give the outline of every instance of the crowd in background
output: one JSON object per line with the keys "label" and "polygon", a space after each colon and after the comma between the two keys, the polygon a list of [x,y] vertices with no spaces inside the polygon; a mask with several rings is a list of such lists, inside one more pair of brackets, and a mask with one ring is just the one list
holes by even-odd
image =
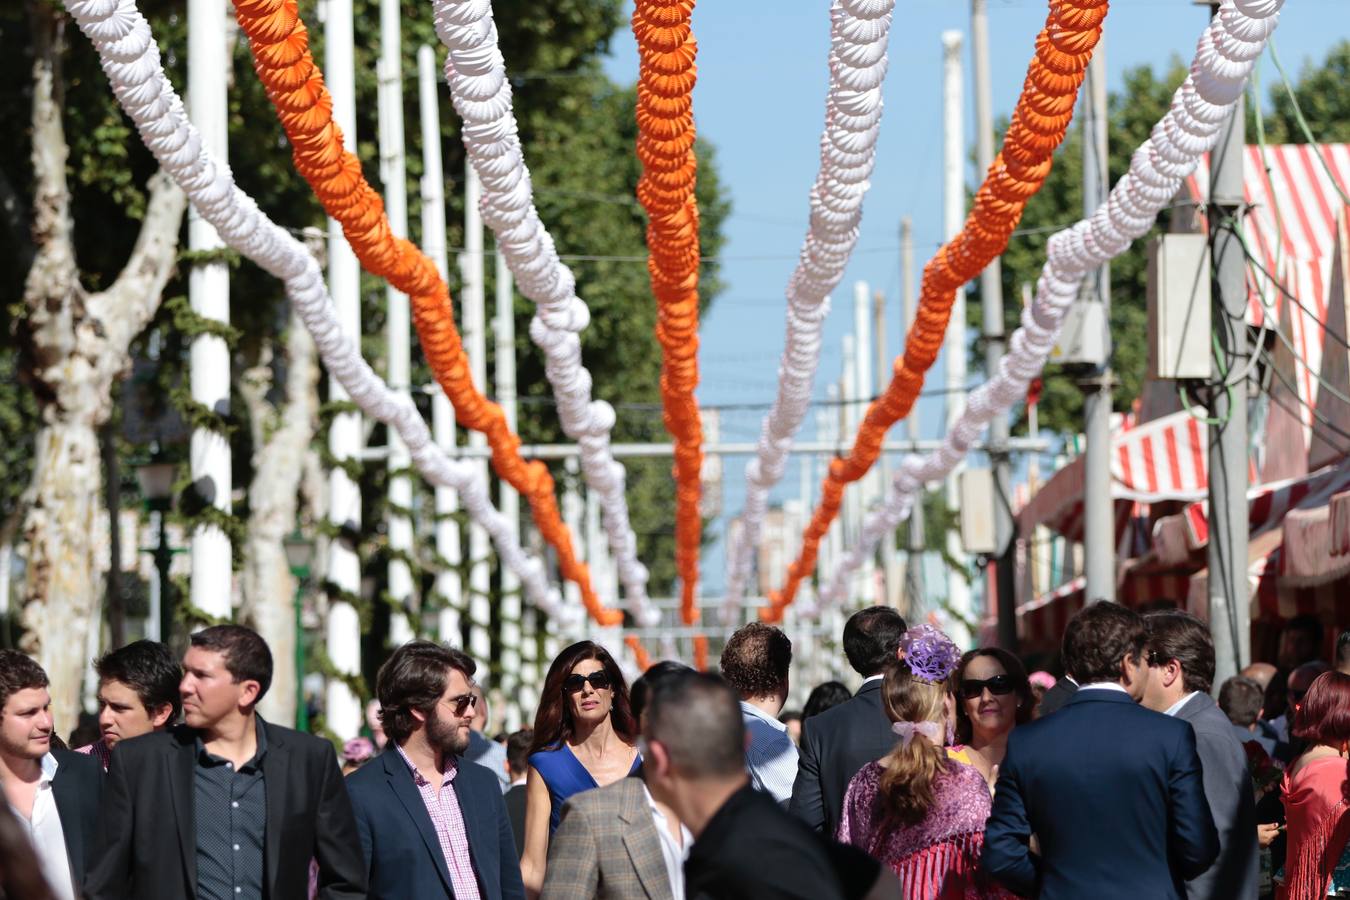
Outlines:
{"label": "crowd in background", "polygon": [[891,607],[864,608],[849,619],[842,635],[843,656],[862,681],[855,692],[836,680],[813,687],[800,712],[784,709],[792,688],[792,643],[780,629],[756,622],[728,639],[716,675],[658,661],[630,686],[607,649],[587,640],[563,649],[549,668],[532,728],[487,738],[490,713],[473,658],[449,646],[417,640],[397,648],[379,671],[364,735],[341,746],[265,721],[254,710],[272,681],[271,650],[253,630],[229,624],[197,631],[181,661],[162,644],[140,640],[98,658],[97,729],[81,724],[68,749],[53,731],[46,673],[22,652],[0,650],[0,898],[15,900],[366,898],[544,898],[548,900],[706,898],[1182,898],[1312,900],[1349,890],[1350,632],[1328,648],[1320,622],[1303,616],[1286,624],[1275,663],[1256,663],[1216,687],[1214,647],[1206,624],[1181,611],[1138,612],[1095,602],[1070,620],[1062,640],[1063,677],[1027,671],[1016,655],[995,647],[962,650],[931,624],[909,627]]}

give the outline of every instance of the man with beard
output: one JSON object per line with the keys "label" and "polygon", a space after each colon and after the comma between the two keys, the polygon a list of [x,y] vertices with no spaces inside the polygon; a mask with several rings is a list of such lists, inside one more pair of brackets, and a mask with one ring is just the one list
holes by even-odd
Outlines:
{"label": "man with beard", "polygon": [[217,625],[192,634],[180,686],[185,725],[120,741],[112,754],[86,888],[87,900],[256,900],[307,897],[311,858],[317,861],[318,900],[357,900],[366,896],[355,823],[331,743],[264,721],[254,711],[272,680],[272,657],[266,643],[256,632],[239,625]]}
{"label": "man with beard", "polygon": [[484,767],[463,762],[477,700],[471,679],[477,665],[460,651],[428,641],[413,641],[398,648],[378,672],[376,691],[381,707],[380,717],[390,743],[380,756],[347,779],[369,878],[369,900],[449,898],[456,900],[524,900],[524,891],[512,829],[498,780]]}
{"label": "man with beard", "polygon": [[70,900],[78,895],[85,874],[85,855],[93,837],[102,772],[94,759],[53,746],[53,724],[47,674],[36,662],[17,650],[1,650],[0,655],[0,783],[6,801],[32,845],[42,873],[57,900]]}

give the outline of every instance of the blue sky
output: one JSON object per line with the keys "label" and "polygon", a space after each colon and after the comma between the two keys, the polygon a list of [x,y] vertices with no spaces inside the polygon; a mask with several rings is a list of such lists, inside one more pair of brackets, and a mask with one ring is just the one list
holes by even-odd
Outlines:
{"label": "blue sky", "polygon": [[[701,402],[707,404],[767,403],[772,400],[783,331],[783,291],[805,232],[808,191],[815,177],[828,72],[829,4],[826,0],[704,0],[694,11],[694,30],[700,46],[694,110],[700,134],[715,145],[720,175],[733,201],[721,271],[727,287],[701,324]],[[905,214],[913,218],[917,270],[941,239],[941,33],[951,28],[965,32],[966,137],[973,142],[968,5],[960,0],[900,0],[892,29],[878,161],[867,200],[858,248],[833,299],[816,391],[818,400],[839,374],[841,337],[852,329],[852,284],[860,279],[887,294],[888,350],[893,356],[902,346],[898,225]],[[1189,61],[1209,11],[1186,0],[1116,0],[1107,19],[1104,47],[1111,90],[1119,87],[1123,70],[1146,63],[1161,69],[1175,55]],[[1048,6],[1039,0],[989,0],[994,115],[1008,115],[1015,101]],[[1275,39],[1285,65],[1296,71],[1347,35],[1344,0],[1288,0]],[[722,518],[713,528],[724,535],[726,519],[740,509],[745,457],[726,460]],[[618,81],[633,81],[637,68],[636,49],[627,31],[617,34],[607,71]],[[754,440],[762,412],[723,413],[723,440]],[[703,557],[703,594],[719,595],[724,581],[720,542]],[[920,409],[923,436],[936,436],[942,413],[941,398],[932,398]],[[775,496],[797,496],[799,476],[794,464]],[[929,387],[943,387],[941,361],[930,373]],[[1276,74],[1267,63],[1262,70],[1267,85]],[[801,437],[813,435],[810,415]]]}

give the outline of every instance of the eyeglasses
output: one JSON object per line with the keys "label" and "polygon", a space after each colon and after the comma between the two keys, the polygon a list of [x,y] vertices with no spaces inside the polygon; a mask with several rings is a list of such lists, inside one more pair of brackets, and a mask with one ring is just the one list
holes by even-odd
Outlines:
{"label": "eyeglasses", "polygon": [[607,690],[611,688],[611,684],[608,674],[602,670],[598,670],[588,675],[583,675],[576,673],[567,676],[562,683],[563,690],[567,693],[577,693],[583,690],[584,685],[588,683],[595,691]]}
{"label": "eyeglasses", "polygon": [[982,695],[986,688],[992,695],[1001,696],[1011,693],[1014,689],[1014,682],[1007,674],[1001,674],[985,680],[971,679],[964,679],[960,685],[960,693],[964,699],[973,699]]}
{"label": "eyeglasses", "polygon": [[1147,659],[1147,664],[1152,667],[1161,667],[1166,665],[1173,658],[1163,655],[1160,651],[1154,650],[1148,652]]}
{"label": "eyeglasses", "polygon": [[1308,692],[1305,688],[1304,690],[1289,689],[1287,692],[1290,701],[1296,706],[1300,705]]}
{"label": "eyeglasses", "polygon": [[448,698],[447,702],[452,706],[455,715],[459,716],[463,716],[467,710],[476,709],[478,698],[475,694],[470,693]]}

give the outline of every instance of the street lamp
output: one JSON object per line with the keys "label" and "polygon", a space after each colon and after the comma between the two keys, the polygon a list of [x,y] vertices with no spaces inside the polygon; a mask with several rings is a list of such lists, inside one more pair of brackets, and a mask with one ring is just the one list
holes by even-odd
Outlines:
{"label": "street lamp", "polygon": [[171,507],[175,470],[174,464],[156,456],[148,462],[136,467],[136,473],[142,497],[148,510],[158,514],[158,541],[154,548],[141,551],[152,553],[157,575],[157,596],[152,597],[150,623],[158,623],[158,639],[167,643],[171,635],[174,609],[171,598],[172,592],[170,573],[173,551],[167,541],[167,517]]}
{"label": "street lamp", "polygon": [[294,601],[295,641],[295,660],[296,728],[301,731],[308,731],[308,713],[304,693],[304,681],[306,660],[302,617],[304,588],[309,578],[314,549],[313,541],[305,537],[298,529],[284,539],[284,548],[289,568],[296,580]]}

